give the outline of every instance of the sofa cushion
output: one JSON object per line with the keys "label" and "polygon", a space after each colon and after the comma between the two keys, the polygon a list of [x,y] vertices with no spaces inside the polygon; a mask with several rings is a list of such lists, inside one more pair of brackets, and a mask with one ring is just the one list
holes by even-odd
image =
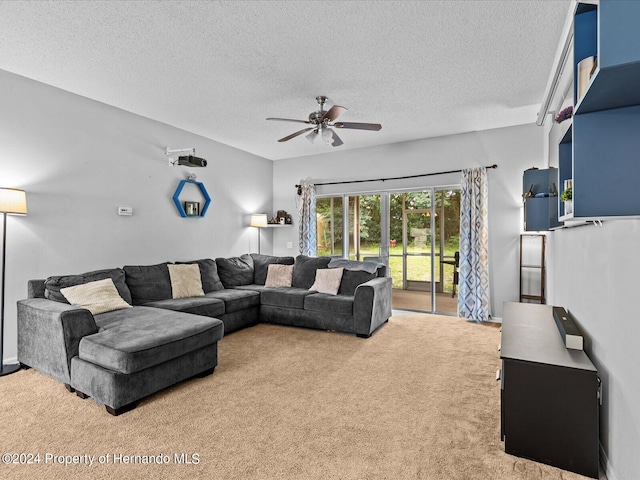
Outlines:
{"label": "sofa cushion", "polygon": [[294,258],[289,256],[287,257],[280,257],[258,254],[250,254],[254,261],[254,273],[253,284],[264,285],[268,274],[268,268],[270,264],[293,265],[294,263]]}
{"label": "sofa cushion", "polygon": [[304,309],[310,311],[325,312],[328,314],[343,314],[352,315],[353,313],[354,296],[338,295],[337,296],[320,293],[313,293],[305,298],[304,303]]}
{"label": "sofa cushion", "polygon": [[263,290],[260,294],[261,298],[261,304],[281,307],[303,309],[305,298],[309,295],[313,293],[307,289],[283,287],[271,288]]}
{"label": "sofa cushion", "polygon": [[249,254],[245,254],[239,257],[223,258],[217,258],[216,263],[218,267],[218,273],[224,287],[227,288],[232,288],[241,285],[248,285],[254,283],[254,264],[253,259]]}
{"label": "sofa cushion", "polygon": [[310,257],[303,255],[296,256],[293,273],[292,286],[298,288],[308,289],[314,284],[317,269],[326,269],[331,257]]}
{"label": "sofa cushion", "polygon": [[286,265],[272,264],[269,265],[267,277],[264,285],[268,288],[285,287],[291,287],[293,270],[293,265]]}
{"label": "sofa cushion", "polygon": [[131,292],[132,301],[133,305],[142,305],[154,301],[172,298],[172,293],[171,284],[167,263],[156,264],[158,265],[136,266],[124,266],[123,268],[126,275],[126,282]]}
{"label": "sofa cushion", "polygon": [[60,291],[69,302],[71,304],[88,310],[94,315],[102,313],[131,307],[119,294],[111,278],[105,279],[69,287],[62,288]]}
{"label": "sofa cushion", "polygon": [[202,259],[189,262],[176,262],[176,264],[189,264],[196,263],[199,265],[201,277],[202,286],[204,293],[220,290],[224,288],[220,279],[216,262],[212,259]]}
{"label": "sofa cushion", "polygon": [[355,294],[355,290],[359,285],[375,278],[377,278],[377,273],[370,273],[363,271],[351,271],[345,269],[343,273],[342,280],[340,285],[339,294],[344,295],[349,295],[351,296]]}
{"label": "sofa cushion", "polygon": [[308,289],[310,290],[331,295],[337,295],[341,282],[344,269],[342,268],[335,268],[331,269],[318,269],[316,272],[316,276],[314,284]]}
{"label": "sofa cushion", "polygon": [[125,322],[135,321],[138,315],[145,310],[137,307],[132,307],[134,308],[123,310],[119,310],[102,313],[94,316],[95,323],[98,328],[97,331],[100,331],[106,328],[110,328],[114,326],[117,326]]}
{"label": "sofa cushion", "polygon": [[130,374],[181,356],[185,354],[215,343],[222,338],[224,327],[220,320],[207,317],[147,307],[133,307],[134,313],[131,320],[82,338],[79,345],[79,355],[81,359],[124,374]]}
{"label": "sofa cushion", "polygon": [[205,295],[205,298],[216,299],[224,301],[225,309],[225,313],[233,313],[238,311],[247,309],[254,306],[259,306],[260,302],[260,294],[256,291],[236,289],[224,289],[215,292],[211,292]]}
{"label": "sofa cushion", "polygon": [[225,313],[225,305],[223,301],[213,298],[209,298],[205,296],[193,297],[175,299],[166,299],[147,303],[145,306],[160,308],[176,311],[206,316],[215,318]]}
{"label": "sofa cushion", "polygon": [[59,289],[74,286],[108,278],[112,279],[117,290],[120,295],[127,303],[132,304],[132,299],[131,292],[125,281],[125,273],[123,269],[117,268],[115,269],[107,269],[94,271],[76,275],[52,276],[46,279],[44,283],[44,296],[48,299],[64,303],[69,303],[61,293]]}
{"label": "sofa cushion", "polygon": [[265,285],[249,284],[251,285],[246,285],[238,286],[234,287],[234,289],[243,290],[248,290],[253,291],[260,292],[264,291],[267,287],[265,287]]}
{"label": "sofa cushion", "polygon": [[200,270],[198,264],[183,264],[177,265],[169,263],[168,268],[170,277],[172,292],[172,298],[176,299],[192,297],[203,296],[204,292],[202,286]]}

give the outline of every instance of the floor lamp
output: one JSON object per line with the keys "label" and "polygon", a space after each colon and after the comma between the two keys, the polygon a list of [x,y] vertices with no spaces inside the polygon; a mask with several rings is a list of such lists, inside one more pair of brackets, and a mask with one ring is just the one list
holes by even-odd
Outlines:
{"label": "floor lamp", "polygon": [[26,195],[24,191],[16,189],[6,188],[0,188],[0,211],[3,215],[2,261],[1,291],[0,312],[0,362],[2,366],[0,372],[0,376],[8,375],[17,371],[20,369],[20,364],[4,365],[3,349],[4,345],[4,332],[5,290],[6,278],[5,274],[6,264],[6,241],[7,219],[8,214],[27,215]]}
{"label": "floor lamp", "polygon": [[260,239],[261,235],[260,228],[266,228],[268,224],[267,221],[267,214],[252,214],[251,219],[250,226],[258,228],[258,253],[261,253],[260,248]]}

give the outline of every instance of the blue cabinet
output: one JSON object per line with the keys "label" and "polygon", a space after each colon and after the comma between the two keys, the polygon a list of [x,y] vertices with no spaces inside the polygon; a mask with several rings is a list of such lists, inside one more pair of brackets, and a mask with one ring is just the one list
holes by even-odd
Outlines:
{"label": "blue cabinet", "polygon": [[576,114],[630,106],[640,105],[640,89],[638,85],[640,78],[640,29],[638,25],[640,21],[640,3],[636,0],[600,0],[599,6],[578,4],[574,22],[574,80],[578,78],[576,73],[577,63],[589,56],[597,56],[598,66],[591,79],[589,87],[581,101],[576,103]]}
{"label": "blue cabinet", "polygon": [[[571,125],[559,144],[559,191],[563,189],[565,180],[572,180],[573,200],[573,213],[565,214],[563,202],[559,202],[560,220],[580,219],[585,220],[640,216],[640,197],[636,192],[637,179],[640,175],[640,63],[640,1],[612,0],[600,0],[599,5],[577,4],[574,18],[574,88],[576,105]],[[578,63],[589,56],[596,56],[598,65],[592,74],[583,96],[579,99],[578,76]]]}
{"label": "blue cabinet", "polygon": [[525,171],[523,177],[524,213],[524,231],[546,231],[560,226],[558,219],[558,199],[557,194],[558,171],[554,168],[547,169],[533,169]]}
{"label": "blue cabinet", "polygon": [[[569,127],[561,139],[559,146],[559,157],[558,182],[559,194],[562,193],[567,182],[571,182],[573,177],[573,146],[572,123]],[[558,205],[558,210],[559,220],[561,221],[570,216],[565,213],[565,203],[560,201]]]}

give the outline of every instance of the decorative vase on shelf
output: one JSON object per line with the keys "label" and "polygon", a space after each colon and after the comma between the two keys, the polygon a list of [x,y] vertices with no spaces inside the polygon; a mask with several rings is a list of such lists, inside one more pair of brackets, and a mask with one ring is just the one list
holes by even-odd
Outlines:
{"label": "decorative vase on shelf", "polygon": [[577,97],[579,102],[581,100],[589,85],[592,76],[597,67],[597,59],[594,55],[589,57],[585,58],[578,63],[578,93]]}
{"label": "decorative vase on shelf", "polygon": [[564,213],[565,215],[572,214],[573,212],[573,201],[571,200],[568,200],[564,201]]}

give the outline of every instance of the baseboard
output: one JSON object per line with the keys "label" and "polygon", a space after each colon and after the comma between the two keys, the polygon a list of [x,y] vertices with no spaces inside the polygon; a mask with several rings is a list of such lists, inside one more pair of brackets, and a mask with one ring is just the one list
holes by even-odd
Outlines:
{"label": "baseboard", "polygon": [[600,478],[599,480],[618,480],[610,465],[610,463],[606,452],[603,447],[602,442],[599,445],[601,463],[601,467],[602,467],[606,476],[604,479]]}
{"label": "baseboard", "polygon": [[502,323],[502,318],[500,317],[490,317],[490,318],[487,323]]}
{"label": "baseboard", "polygon": [[11,357],[13,358],[8,358],[4,360],[4,363],[7,364],[11,365],[12,364],[17,364],[18,362],[18,361],[17,357]]}

